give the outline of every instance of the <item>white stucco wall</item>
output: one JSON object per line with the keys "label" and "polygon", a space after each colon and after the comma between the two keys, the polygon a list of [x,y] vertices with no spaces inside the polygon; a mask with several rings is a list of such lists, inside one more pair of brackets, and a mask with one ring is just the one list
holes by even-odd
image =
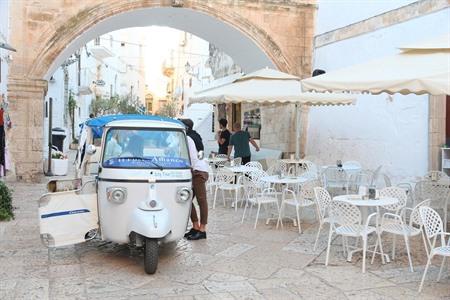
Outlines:
{"label": "white stucco wall", "polygon": [[400,7],[411,3],[418,0],[318,0],[318,12],[316,22],[316,34],[320,34],[326,32],[357,22],[361,21],[368,18]]}
{"label": "white stucco wall", "polygon": [[[9,38],[9,0],[2,0],[0,3],[0,42],[9,42],[8,38]],[[8,68],[8,64],[5,57],[12,53],[4,49],[0,49],[0,57],[2,61],[1,64],[1,72],[0,91],[0,95],[4,94],[6,97],[7,86]]]}
{"label": "white stucco wall", "polygon": [[[352,107],[322,107],[312,108],[309,116],[308,139],[306,154],[318,157],[325,163],[334,163],[337,159],[346,160],[357,160],[361,162],[364,168],[373,169],[380,165],[384,167],[384,172],[391,176],[394,182],[410,180],[425,173],[428,167],[428,96],[407,95],[409,96],[383,94],[378,96],[370,95],[360,95],[356,105]],[[398,46],[445,33],[449,30],[450,23],[450,8],[426,16],[350,39],[324,46],[315,50],[314,67],[329,71],[376,58],[397,53]]]}

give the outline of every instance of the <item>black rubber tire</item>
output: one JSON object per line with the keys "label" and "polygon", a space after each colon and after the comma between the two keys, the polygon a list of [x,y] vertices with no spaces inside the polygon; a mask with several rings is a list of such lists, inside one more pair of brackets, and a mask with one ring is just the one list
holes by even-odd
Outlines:
{"label": "black rubber tire", "polygon": [[158,263],[159,255],[159,250],[158,241],[154,239],[149,239],[148,237],[145,241],[144,258],[144,268],[146,273],[149,274],[154,274],[156,271]]}

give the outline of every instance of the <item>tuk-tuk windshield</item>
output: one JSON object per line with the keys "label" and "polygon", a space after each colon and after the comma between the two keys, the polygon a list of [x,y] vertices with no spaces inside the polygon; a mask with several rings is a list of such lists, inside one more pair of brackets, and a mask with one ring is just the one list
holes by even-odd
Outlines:
{"label": "tuk-tuk windshield", "polygon": [[190,168],[190,163],[188,151],[184,132],[176,130],[167,130],[144,128],[135,129],[125,128],[112,128],[107,132],[103,158],[103,167],[108,168],[144,168],[155,169],[162,168],[167,169]]}

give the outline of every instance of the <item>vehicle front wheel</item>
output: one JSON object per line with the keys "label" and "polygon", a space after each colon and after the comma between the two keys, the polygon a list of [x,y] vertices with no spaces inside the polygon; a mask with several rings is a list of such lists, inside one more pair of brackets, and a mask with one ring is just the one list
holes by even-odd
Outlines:
{"label": "vehicle front wheel", "polygon": [[159,253],[158,255],[159,250],[158,241],[155,239],[151,239],[147,238],[145,241],[144,258],[144,264],[145,272],[148,274],[154,274],[156,271],[158,263]]}

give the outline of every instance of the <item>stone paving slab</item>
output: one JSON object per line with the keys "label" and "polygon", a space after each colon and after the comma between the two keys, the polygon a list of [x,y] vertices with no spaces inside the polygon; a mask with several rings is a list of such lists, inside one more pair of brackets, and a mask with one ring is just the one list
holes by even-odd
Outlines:
{"label": "stone paving slab", "polygon": [[[156,274],[151,276],[144,273],[142,252],[129,250],[127,246],[95,240],[82,244],[47,250],[40,242],[37,213],[37,201],[45,189],[45,184],[33,184],[14,183],[14,206],[18,207],[15,220],[8,222],[0,222],[0,299],[319,299],[450,299],[450,284],[449,271],[445,272],[440,284],[436,280],[441,259],[434,260],[422,294],[418,295],[417,291],[426,259],[421,239],[415,239],[411,241],[416,272],[410,273],[404,246],[398,238],[396,259],[391,263],[382,265],[378,256],[372,266],[368,255],[366,275],[361,273],[361,254],[356,252],[350,264],[344,257],[341,238],[335,238],[332,243],[329,267],[324,266],[328,229],[326,225],[320,236],[317,250],[312,251],[317,229],[312,211],[305,211],[302,217],[303,234],[299,235],[297,228],[288,219],[279,230],[273,221],[266,225],[263,216],[259,222],[257,228],[253,229],[255,211],[241,223],[243,209],[239,208],[237,212],[229,207],[223,207],[219,201],[215,210],[210,209],[210,221],[207,240],[191,241],[182,240],[175,244],[162,246],[160,252],[160,263]],[[392,252],[392,238],[387,234],[383,239],[383,245],[387,254]]]}

